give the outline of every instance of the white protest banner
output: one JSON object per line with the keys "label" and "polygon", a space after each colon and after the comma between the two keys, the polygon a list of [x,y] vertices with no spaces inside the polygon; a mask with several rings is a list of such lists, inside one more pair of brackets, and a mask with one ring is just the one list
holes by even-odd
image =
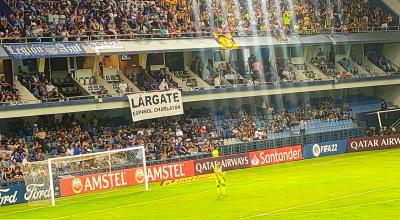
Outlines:
{"label": "white protest banner", "polygon": [[138,121],[155,118],[171,116],[180,115],[184,113],[182,101],[181,91],[174,89],[173,90],[152,92],[144,93],[133,94],[128,96],[133,122]]}

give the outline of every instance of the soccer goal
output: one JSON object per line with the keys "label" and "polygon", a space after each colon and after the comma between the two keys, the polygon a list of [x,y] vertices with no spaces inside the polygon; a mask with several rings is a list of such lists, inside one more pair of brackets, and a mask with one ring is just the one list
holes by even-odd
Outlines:
{"label": "soccer goal", "polygon": [[143,189],[148,190],[148,181],[146,167],[145,151],[143,146],[130,148],[65,157],[61,157],[51,158],[46,161],[31,162],[23,164],[23,171],[26,188],[39,187],[44,190],[37,190],[36,196],[28,196],[26,199],[33,205],[43,206],[50,205],[54,206],[57,198],[104,190],[108,190],[128,186],[145,184]]}

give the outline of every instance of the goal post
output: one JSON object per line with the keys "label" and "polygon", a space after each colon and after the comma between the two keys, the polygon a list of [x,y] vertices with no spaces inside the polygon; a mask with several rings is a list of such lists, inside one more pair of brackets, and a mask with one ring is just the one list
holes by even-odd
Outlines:
{"label": "goal post", "polygon": [[[143,172],[147,170],[146,163],[145,150],[143,146],[129,148],[65,157],[61,157],[51,158],[46,161],[33,162],[24,164],[23,172],[26,186],[33,184],[47,187],[49,194],[44,198],[27,200],[33,204],[55,206],[57,198],[62,197],[97,191],[144,184],[144,189],[148,191],[148,183],[147,172]],[[39,199],[42,202],[38,203]]]}

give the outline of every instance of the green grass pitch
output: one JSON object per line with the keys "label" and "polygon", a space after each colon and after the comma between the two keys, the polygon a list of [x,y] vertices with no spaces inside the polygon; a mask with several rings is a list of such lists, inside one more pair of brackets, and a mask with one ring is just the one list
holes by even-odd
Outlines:
{"label": "green grass pitch", "polygon": [[134,219],[156,219],[160,220],[167,219],[233,219],[341,219],[400,219],[400,149],[392,150],[345,154],[262,167],[227,172],[227,197],[217,199],[214,180],[173,186],[161,187],[158,183],[150,184],[150,189],[147,193],[139,186],[93,193],[58,199],[56,207],[36,207],[25,204],[4,207],[0,208],[0,219],[121,219],[125,220]]}

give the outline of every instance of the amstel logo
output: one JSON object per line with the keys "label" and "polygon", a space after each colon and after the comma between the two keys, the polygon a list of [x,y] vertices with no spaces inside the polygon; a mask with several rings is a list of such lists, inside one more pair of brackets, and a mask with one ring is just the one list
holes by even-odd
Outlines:
{"label": "amstel logo", "polygon": [[137,168],[139,169],[136,169],[135,175],[135,179],[137,183],[143,183],[144,181],[144,170],[141,168]]}
{"label": "amstel logo", "polygon": [[74,178],[72,181],[72,188],[73,192],[77,194],[81,192],[83,188],[83,186],[82,182],[80,178]]}

